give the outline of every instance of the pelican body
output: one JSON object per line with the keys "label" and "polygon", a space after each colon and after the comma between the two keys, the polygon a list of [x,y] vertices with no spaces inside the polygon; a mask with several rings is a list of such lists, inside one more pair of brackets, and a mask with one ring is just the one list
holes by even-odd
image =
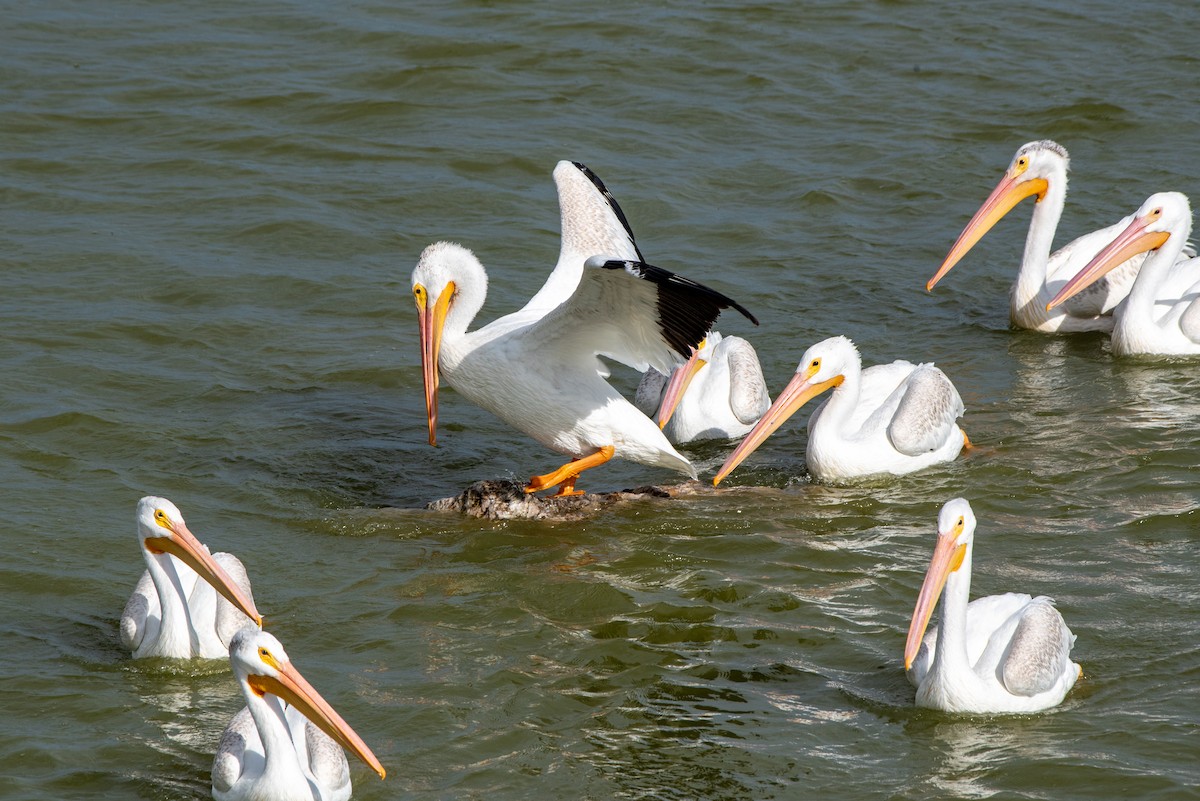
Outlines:
{"label": "pelican body", "polygon": [[[984,597],[968,603],[976,519],[969,503],[960,498],[946,502],[939,515],[937,544],[917,600],[905,646],[905,668],[910,682],[916,686],[916,705],[956,713],[995,714],[1036,712],[1058,705],[1081,675],[1081,668],[1069,658],[1075,639],[1050,597],[1013,593]],[[927,624],[941,595],[940,624],[926,635]]]}
{"label": "pelican body", "polygon": [[817,481],[838,482],[880,475],[901,475],[956,458],[968,440],[956,421],[965,413],[960,395],[945,374],[932,364],[915,365],[904,360],[863,369],[859,352],[847,337],[837,336],[815,344],[806,351],[791,382],[726,461],[714,479],[715,486],[812,397],[832,389],[831,396],[809,418],[806,459],[810,473]]}
{"label": "pelican body", "polygon": [[1010,318],[1013,326],[1044,332],[1112,331],[1112,311],[1129,292],[1138,270],[1145,257],[1140,254],[1117,266],[1105,279],[1094,284],[1088,292],[1055,309],[1047,309],[1047,303],[1098,251],[1130,222],[1128,218],[1078,238],[1051,254],[1051,246],[1065,203],[1069,157],[1065,148],[1049,139],[1027,143],[1019,148],[1000,182],[965,227],[939,269],[926,285],[929,290],[1002,218],[1026,197],[1036,197],[1022,262],[1010,293]]}
{"label": "pelican body", "polygon": [[1190,205],[1186,196],[1175,191],[1151,195],[1130,219],[1129,224],[1120,232],[1075,276],[1070,280],[1050,303],[1050,309],[1068,301],[1104,277],[1126,260],[1147,254],[1128,297],[1115,311],[1111,341],[1114,354],[1129,356],[1145,355],[1194,356],[1200,353],[1200,258],[1186,259],[1185,248],[1192,225]]}
{"label": "pelican body", "polygon": [[559,263],[543,287],[524,308],[473,331],[467,331],[486,297],[487,279],[483,266],[471,251],[457,244],[441,241],[426,248],[413,272],[412,285],[418,311],[430,444],[436,445],[437,387],[442,377],[463,396],[572,461],[548,474],[531,478],[527,493],[560,486],[559,495],[580,494],[573,487],[580,472],[618,457],[695,476],[695,470],[649,418],[607,384],[608,370],[598,356],[608,356],[642,371],[652,366],[667,374],[701,341],[722,309],[733,306],[753,321],[752,315],[728,297],[673,273],[642,262],[622,212],[597,177],[581,165],[563,161],[554,172],[559,191],[563,231]]}
{"label": "pelican body", "polygon": [[228,644],[237,631],[248,624],[261,625],[261,617],[255,607],[247,574],[240,560],[228,553],[211,554],[188,529],[178,508],[166,498],[147,496],[140,500],[136,511],[138,542],[147,566],[121,616],[120,632],[123,645],[131,650],[134,658],[156,657],[179,658],[221,658],[228,655]]}
{"label": "pelican body", "polygon": [[236,634],[230,644],[230,664],[248,705],[236,714],[222,735],[212,767],[212,795],[218,801],[344,801],[352,795],[348,763],[343,748],[351,751],[383,778],[387,773],[368,746],[293,666],[279,641],[268,633],[249,626]]}
{"label": "pelican body", "polygon": [[677,445],[699,440],[736,438],[748,433],[769,407],[771,402],[757,355],[752,345],[740,336],[724,337],[712,330],[684,365],[675,369],[669,378],[653,368],[645,372],[636,390],[635,405],[646,414],[655,414],[660,427],[670,442]]}

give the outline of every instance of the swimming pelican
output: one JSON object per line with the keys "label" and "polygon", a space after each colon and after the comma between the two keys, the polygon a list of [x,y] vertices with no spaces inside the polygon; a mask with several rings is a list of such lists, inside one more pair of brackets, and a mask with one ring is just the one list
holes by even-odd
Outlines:
{"label": "swimming pelican", "polygon": [[343,748],[349,750],[384,778],[386,771],[367,745],[293,666],[279,641],[268,633],[249,626],[237,632],[230,645],[230,662],[247,704],[232,720],[221,737],[212,768],[212,795],[218,801],[343,801],[351,796],[349,768]]}
{"label": "swimming pelican", "polygon": [[483,305],[488,284],[485,270],[472,252],[458,244],[441,241],[425,248],[411,278],[418,312],[430,443],[436,445],[437,389],[441,375],[463,396],[573,461],[547,474],[533,477],[525,489],[532,492],[559,486],[558,495],[582,494],[573,488],[579,474],[616,456],[649,465],[669,468],[696,477],[694,467],[671,445],[655,424],[607,383],[608,369],[596,356],[605,355],[643,371],[650,365],[667,374],[700,342],[722,309],[732,306],[754,321],[748,311],[722,294],[670,272],[642,262],[611,196],[597,191],[596,184],[570,190],[570,202],[563,199],[566,180],[578,168],[563,161],[555,171],[563,214],[563,244],[559,262],[545,285],[525,307],[472,332],[466,330]]}
{"label": "swimming pelican", "polygon": [[1111,340],[1114,353],[1121,355],[1200,355],[1200,272],[1200,258],[1179,261],[1192,227],[1192,215],[1187,197],[1177,191],[1151,195],[1133,216],[1132,221],[1069,282],[1049,304],[1053,307],[1076,295],[1133,255],[1149,252],[1127,299],[1114,312],[1115,323]]}
{"label": "swimming pelican", "polygon": [[635,405],[649,416],[657,413],[659,425],[671,443],[682,444],[698,440],[739,437],[749,432],[771,403],[756,352],[748,341],[737,336],[724,337],[712,330],[683,366],[676,368],[669,381],[665,375],[652,368],[645,372],[636,390]]}
{"label": "swimming pelican", "polygon": [[[1043,710],[1059,704],[1081,674],[1081,667],[1069,659],[1075,639],[1050,598],[1016,593],[983,597],[969,603],[975,517],[969,502],[959,497],[946,503],[939,514],[937,543],[915,607],[905,646],[905,666],[910,682],[917,686],[916,705],[958,713],[1023,713]],[[940,624],[921,639],[944,585]]]}
{"label": "swimming pelican", "polygon": [[138,542],[147,566],[123,612],[120,625],[122,644],[133,652],[133,657],[216,658],[227,656],[230,639],[240,628],[251,623],[261,625],[261,617],[255,608],[246,572],[240,560],[228,553],[210,554],[188,529],[178,508],[166,498],[147,496],[140,500],[137,509]]}
{"label": "swimming pelican", "polygon": [[1065,203],[1069,158],[1066,149],[1049,139],[1027,143],[1019,148],[1002,179],[962,232],[939,269],[926,285],[929,290],[1006,214],[1026,197],[1037,196],[1019,272],[1010,292],[1010,318],[1014,326],[1045,332],[1112,331],[1112,309],[1128,294],[1144,256],[1136,256],[1068,304],[1051,312],[1045,307],[1066,281],[1076,274],[1098,251],[1129,223],[1130,217],[1078,238],[1051,254],[1050,249]]}
{"label": "swimming pelican", "polygon": [[914,364],[901,360],[863,370],[858,350],[848,338],[836,335],[808,348],[794,377],[767,412],[725,462],[714,479],[715,486],[808,400],[831,388],[833,395],[810,416],[806,457],[809,470],[815,479],[834,482],[882,474],[900,475],[954,459],[969,441],[956,421],[964,412],[963,402],[950,380],[932,364]]}

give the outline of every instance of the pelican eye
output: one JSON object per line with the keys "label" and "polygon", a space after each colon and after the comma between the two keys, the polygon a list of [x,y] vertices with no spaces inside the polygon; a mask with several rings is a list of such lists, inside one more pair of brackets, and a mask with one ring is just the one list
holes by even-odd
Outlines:
{"label": "pelican eye", "polygon": [[260,647],[258,650],[260,658],[266,659],[270,658],[270,654],[269,650],[265,647]]}
{"label": "pelican eye", "polygon": [[155,523],[161,527],[169,530],[173,530],[172,522],[164,510],[160,509],[156,509],[154,515]]}
{"label": "pelican eye", "polygon": [[812,360],[810,364],[810,369],[816,370],[820,368],[821,362],[820,357]]}
{"label": "pelican eye", "polygon": [[1163,212],[1163,207],[1159,207],[1152,210],[1151,215],[1157,217],[1161,216]]}

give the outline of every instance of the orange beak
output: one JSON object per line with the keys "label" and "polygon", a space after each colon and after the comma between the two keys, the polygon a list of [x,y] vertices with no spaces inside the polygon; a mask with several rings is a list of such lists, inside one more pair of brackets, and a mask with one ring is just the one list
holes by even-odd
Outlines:
{"label": "orange beak", "polygon": [[663,429],[673,415],[680,401],[696,374],[707,364],[706,360],[699,358],[699,353],[704,347],[703,340],[693,351],[692,355],[685,364],[674,371],[664,393],[658,413],[658,420],[659,428]]}
{"label": "orange beak", "polygon": [[1045,179],[1038,178],[1018,183],[1015,175],[1010,169],[968,223],[956,241],[939,269],[927,284],[927,290],[931,290],[941,279],[989,230],[1013,208],[1025,198],[1034,195],[1041,201],[1049,185]]}
{"label": "orange beak", "polygon": [[1096,255],[1081,271],[1072,278],[1046,306],[1047,311],[1061,304],[1135,255],[1159,248],[1169,239],[1169,232],[1148,232],[1144,230],[1153,220],[1148,217],[1141,217],[1132,221],[1126,229]]}
{"label": "orange beak", "polygon": [[755,426],[727,459],[713,480],[714,487],[772,434],[793,414],[809,400],[827,390],[840,385],[844,380],[844,376],[839,375],[825,381],[815,384],[810,383],[811,374],[808,370],[796,373],[792,380]]}
{"label": "orange beak", "polygon": [[262,616],[258,613],[253,601],[234,581],[183,523],[179,522],[168,526],[172,536],[153,536],[144,538],[144,544],[151,553],[167,553],[181,560],[238,609],[253,620],[261,628]]}
{"label": "orange beak", "polygon": [[454,282],[448,282],[432,309],[427,302],[427,295],[422,293],[417,300],[419,329],[425,398],[427,410],[429,445],[436,446],[436,433],[438,412],[437,395],[439,382],[438,367],[441,340],[447,311],[455,293]]}
{"label": "orange beak", "polygon": [[260,675],[250,675],[247,680],[253,691],[261,696],[270,693],[292,705],[329,736],[377,772],[381,779],[386,777],[386,771],[369,747],[308,682],[290,662],[275,664],[280,676],[276,677]]}
{"label": "orange beak", "polygon": [[907,637],[904,657],[906,670],[910,669],[913,661],[918,652],[931,615],[936,606],[949,575],[960,567],[965,557],[966,544],[956,545],[956,539],[962,530],[962,526],[956,526],[948,532],[940,532],[932,559],[919,593]]}

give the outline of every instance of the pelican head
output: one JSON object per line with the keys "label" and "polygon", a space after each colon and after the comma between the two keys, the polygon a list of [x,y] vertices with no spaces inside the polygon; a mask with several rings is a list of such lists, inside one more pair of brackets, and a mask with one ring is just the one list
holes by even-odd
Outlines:
{"label": "pelican head", "polygon": [[1052,180],[1065,183],[1070,160],[1066,149],[1052,140],[1041,140],[1028,143],[1019,148],[999,183],[965,227],[936,273],[927,283],[927,290],[931,290],[952,267],[1002,218],[1025,198],[1033,196],[1040,202],[1047,192]]}
{"label": "pelican head", "polygon": [[194,571],[239,610],[261,626],[262,619],[253,602],[211,556],[208,549],[189,530],[180,511],[171,501],[161,497],[145,496],[139,502],[136,515],[139,544],[148,560],[166,554],[174,556]]}
{"label": "pelican head", "polygon": [[717,331],[710,331],[697,347],[693,349],[692,355],[683,365],[676,368],[672,374],[663,393],[657,420],[660,429],[665,428],[694,378],[712,359],[717,345],[724,339]]}
{"label": "pelican head", "polygon": [[464,333],[471,320],[482,306],[487,286],[486,274],[478,259],[469,249],[451,242],[437,242],[425,248],[412,274],[412,289],[418,312],[419,332],[430,445],[436,446],[438,372],[438,361],[447,318],[454,320],[450,328],[458,334]]}
{"label": "pelican head", "polygon": [[260,698],[269,694],[282,700],[294,707],[345,749],[350,751],[384,778],[387,772],[367,745],[309,683],[292,664],[281,643],[270,633],[247,626],[236,633],[230,643],[230,661],[235,676],[244,687]]}
{"label": "pelican head", "polygon": [[813,345],[805,353],[792,380],[725,462],[713,480],[714,486],[733,470],[792,415],[809,400],[832,388],[839,386],[845,381],[847,371],[853,365],[856,370],[861,363],[859,352],[851,340],[843,336],[836,336]]}
{"label": "pelican head", "polygon": [[1187,196],[1177,192],[1162,192],[1151,195],[1136,212],[1132,221],[1115,239],[1101,250],[1079,273],[1074,276],[1046,306],[1047,311],[1061,304],[1135,255],[1157,249],[1164,245],[1173,233],[1179,233],[1185,240],[1191,229],[1191,211]]}
{"label": "pelican head", "polygon": [[905,670],[910,669],[919,649],[930,618],[949,576],[958,570],[966,563],[976,526],[976,518],[968,501],[960,497],[945,503],[939,513],[937,541],[932,559],[919,593],[908,633],[905,650]]}

